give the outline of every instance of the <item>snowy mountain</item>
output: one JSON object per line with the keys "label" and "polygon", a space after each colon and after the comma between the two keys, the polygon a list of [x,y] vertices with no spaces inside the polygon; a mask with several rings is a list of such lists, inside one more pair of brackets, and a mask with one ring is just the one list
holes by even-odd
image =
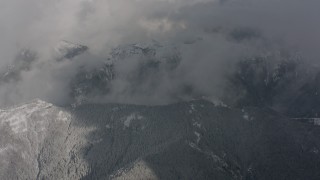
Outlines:
{"label": "snowy mountain", "polygon": [[[263,56],[239,61],[233,74],[229,76],[225,97],[220,101],[197,100],[160,106],[143,106],[123,104],[91,104],[86,101],[92,97],[110,93],[115,81],[125,77],[130,86],[136,88],[150,80],[155,83],[161,75],[175,73],[181,62],[181,56],[178,48],[154,42],[143,44],[129,44],[114,48],[101,66],[89,69],[80,67],[70,82],[70,94],[73,99],[73,106],[60,107],[40,100],[34,101],[0,110],[0,176],[5,179],[249,179],[319,179],[320,157],[319,153],[320,121],[318,117],[320,101],[318,97],[319,83],[319,74],[316,69],[306,71],[304,65],[293,57],[284,58]],[[22,73],[31,71],[37,58],[36,53],[25,50],[18,54],[13,64],[2,71],[1,83],[14,82],[23,77]],[[86,51],[84,46],[63,42],[59,51],[61,59],[71,59]],[[133,69],[121,69],[129,63],[135,64]]]}
{"label": "snowy mountain", "polygon": [[[0,110],[0,126],[1,130],[0,147],[1,164],[0,173],[2,178],[7,179],[40,179],[40,171],[49,171],[51,167],[56,165],[51,161],[57,157],[62,156],[63,150],[67,146],[64,146],[63,139],[66,135],[70,119],[69,114],[59,108],[53,106],[53,105],[40,100],[35,100],[35,101],[25,104],[13,107],[9,109]],[[43,165],[41,161],[46,161],[47,163],[45,167]]]}
{"label": "snowy mountain", "polygon": [[318,179],[320,175],[318,169],[320,160],[319,149],[320,127],[315,124],[306,123],[286,118],[270,110],[255,108],[233,109],[215,105],[207,101],[200,100],[163,106],[144,106],[113,104],[94,104],[80,105],[73,109],[58,107],[40,100],[35,101],[6,109],[0,111],[0,126],[1,130],[0,143],[0,173],[2,178],[7,179],[190,179]]}

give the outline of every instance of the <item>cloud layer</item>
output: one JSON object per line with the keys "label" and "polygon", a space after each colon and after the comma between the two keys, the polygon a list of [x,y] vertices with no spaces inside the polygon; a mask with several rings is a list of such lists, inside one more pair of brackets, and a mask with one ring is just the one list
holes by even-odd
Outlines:
{"label": "cloud layer", "polygon": [[[82,67],[88,70],[98,68],[109,58],[112,48],[127,44],[157,41],[166,47],[167,52],[177,51],[181,60],[178,67],[170,71],[161,68],[155,73],[149,72],[141,78],[142,82],[135,84],[132,78],[144,62],[149,60],[134,59],[130,56],[115,64],[115,70],[118,75],[113,82],[109,94],[92,98],[105,102],[137,103],[142,104],[164,104],[199,96],[221,97],[226,83],[226,76],[234,71],[234,66],[239,60],[256,56],[266,56],[284,51],[293,54],[299,52],[306,62],[316,64],[319,57],[320,33],[320,27],[318,21],[319,14],[317,8],[320,2],[311,0],[304,1],[294,0],[188,0],[64,0],[49,1],[33,0],[28,1],[18,0],[5,1],[0,0],[0,38],[0,71],[4,72],[21,57],[21,52],[31,52],[35,60],[30,63],[30,67],[26,68],[15,69],[17,78],[0,83],[0,104],[4,106],[22,102],[35,98],[40,98],[58,104],[66,104],[72,101],[70,94],[70,83]],[[67,60],[60,62],[55,60],[55,48],[62,39],[88,46],[90,50],[71,61]]]}

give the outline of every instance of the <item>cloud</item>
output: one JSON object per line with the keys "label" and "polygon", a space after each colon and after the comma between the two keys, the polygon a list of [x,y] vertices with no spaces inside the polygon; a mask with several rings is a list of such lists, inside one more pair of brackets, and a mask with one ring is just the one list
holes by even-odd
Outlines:
{"label": "cloud", "polygon": [[[161,49],[156,53],[177,51],[181,60],[178,66],[169,72],[163,65],[155,73],[149,68],[143,76],[138,75],[148,58],[137,59],[130,57],[116,63],[115,68],[117,76],[113,82],[109,84],[110,94],[92,98],[105,102],[139,103],[144,104],[163,104],[204,95],[219,97],[223,92],[223,87],[226,83],[226,75],[233,72],[236,62],[244,58],[271,53],[275,53],[281,49],[294,53],[298,51],[305,57],[305,61],[316,64],[319,57],[317,48],[320,44],[320,27],[317,22],[319,14],[317,8],[320,2],[309,0],[305,1],[293,0],[188,0],[66,0],[49,1],[33,0],[28,1],[18,0],[5,1],[0,0],[0,63],[1,69],[5,69],[8,65],[14,64],[17,55],[26,49],[35,52],[36,56],[30,68],[21,70],[18,80],[0,83],[0,95],[1,105],[18,103],[35,98],[39,98],[59,104],[66,104],[73,100],[70,94],[70,83],[79,73],[79,69],[91,70],[100,68],[110,55],[111,49],[123,45],[144,42],[155,40],[168,47]],[[61,40],[65,40],[89,46],[88,52],[78,57],[73,61],[58,62],[54,60],[54,49]]]}

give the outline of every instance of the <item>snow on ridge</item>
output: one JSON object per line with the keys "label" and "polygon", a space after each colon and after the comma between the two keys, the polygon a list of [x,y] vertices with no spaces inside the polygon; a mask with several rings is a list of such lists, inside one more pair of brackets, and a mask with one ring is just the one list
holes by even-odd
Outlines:
{"label": "snow on ridge", "polygon": [[195,131],[194,133],[197,138],[196,140],[197,144],[200,142],[201,138],[201,136],[199,132]]}
{"label": "snow on ridge", "polygon": [[[55,107],[50,103],[48,103],[39,99],[36,99],[31,102],[19,105],[14,106],[6,109],[0,110],[0,125],[8,124],[12,131],[16,134],[24,133],[31,129],[35,130],[36,132],[40,132],[45,130],[48,123],[47,115],[51,112],[56,112],[51,108]],[[54,119],[64,121],[68,121],[70,115],[67,113],[62,111],[58,111]]]}
{"label": "snow on ridge", "polygon": [[70,119],[71,115],[68,113],[63,111],[59,111],[57,119],[63,121],[68,121]]}
{"label": "snow on ridge", "polygon": [[216,107],[223,107],[228,108],[228,104],[227,106],[224,102],[217,98],[213,97],[211,97],[203,96],[202,99],[203,99],[210,102]]}
{"label": "snow on ridge", "polygon": [[246,113],[244,113],[243,118],[248,121],[250,120],[249,115]]}
{"label": "snow on ridge", "polygon": [[314,118],[314,125],[320,126],[320,118]]}
{"label": "snow on ridge", "polygon": [[53,104],[49,103],[38,98],[35,99],[30,101],[26,103],[23,103],[12,106],[4,109],[0,109],[0,113],[6,111],[11,111],[16,110],[20,109],[18,110],[24,109],[31,106],[35,106],[45,108],[53,106]]}
{"label": "snow on ridge", "polygon": [[320,126],[320,118],[293,118],[291,119],[300,120],[306,120],[310,123],[314,124],[316,126]]}
{"label": "snow on ridge", "polygon": [[202,124],[194,120],[193,121],[193,126],[200,128],[202,127]]}

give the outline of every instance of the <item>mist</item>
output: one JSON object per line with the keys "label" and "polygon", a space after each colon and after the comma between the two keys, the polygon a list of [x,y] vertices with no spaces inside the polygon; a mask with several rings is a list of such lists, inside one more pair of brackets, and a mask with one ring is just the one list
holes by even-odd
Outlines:
{"label": "mist", "polygon": [[[115,76],[108,84],[107,92],[93,90],[87,97],[87,101],[92,102],[111,103],[109,102],[152,105],[157,104],[165,104],[202,97],[213,99],[219,99],[223,96],[229,75],[235,71],[237,62],[257,56],[263,57],[268,56],[276,57],[274,61],[284,58],[278,53],[283,51],[292,55],[299,54],[303,62],[310,66],[317,66],[320,55],[317,49],[320,44],[320,26],[318,22],[318,9],[320,2],[311,0],[304,1],[292,0],[192,0],[66,0],[47,1],[35,0],[26,1],[20,0],[4,1],[0,0],[0,74],[2,78],[0,84],[0,106],[6,106],[20,103],[37,98],[59,105],[69,104],[73,102],[72,92],[70,85],[79,74],[80,70],[89,71],[100,68],[107,61],[114,48],[137,43],[151,44],[156,41],[159,45],[154,57],[131,56],[123,58],[113,64]],[[71,59],[57,60],[56,46],[64,40],[83,45],[89,47],[87,51]],[[156,62],[164,57],[173,56],[179,59],[173,68],[166,63],[159,65],[154,72],[151,67],[141,73],[142,66],[152,59]],[[14,65],[12,77],[5,79],[4,74]]]}

